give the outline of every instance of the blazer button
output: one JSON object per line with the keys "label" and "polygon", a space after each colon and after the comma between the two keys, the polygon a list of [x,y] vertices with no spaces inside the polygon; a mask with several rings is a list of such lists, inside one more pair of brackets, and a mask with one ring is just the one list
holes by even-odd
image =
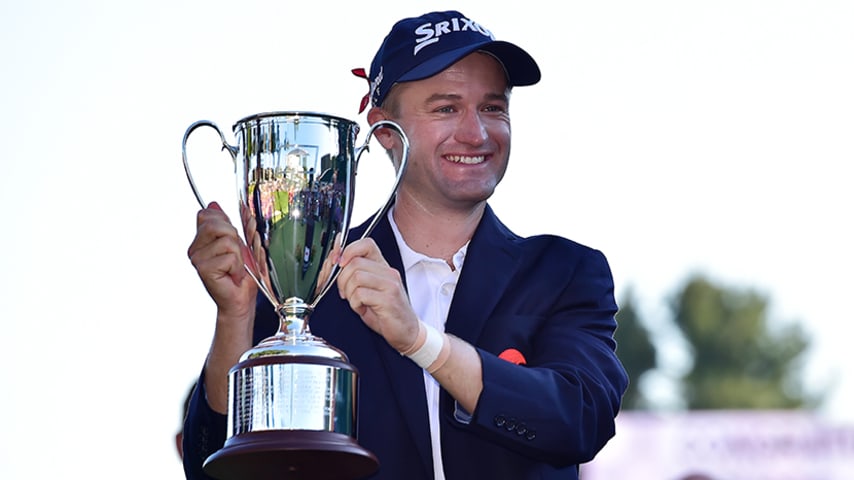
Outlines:
{"label": "blazer button", "polygon": [[516,431],[517,435],[521,436],[526,434],[528,430],[526,425],[523,422],[516,427]]}
{"label": "blazer button", "polygon": [[525,436],[526,439],[530,441],[535,439],[536,437],[536,432],[533,430],[528,430],[526,435]]}
{"label": "blazer button", "polygon": [[510,418],[505,425],[506,430],[509,431],[514,431],[517,425],[517,420],[514,418]]}
{"label": "blazer button", "polygon": [[496,427],[500,427],[504,426],[506,422],[506,418],[502,415],[498,415],[494,417],[494,424]]}

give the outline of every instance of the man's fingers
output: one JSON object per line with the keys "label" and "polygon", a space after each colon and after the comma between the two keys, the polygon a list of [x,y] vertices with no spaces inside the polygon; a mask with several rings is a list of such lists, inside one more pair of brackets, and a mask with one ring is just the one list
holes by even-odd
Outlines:
{"label": "man's fingers", "polygon": [[355,258],[364,258],[388,266],[378,247],[372,238],[364,238],[347,245],[341,254],[340,264],[342,267],[347,265]]}
{"label": "man's fingers", "polygon": [[[359,291],[363,289],[361,303],[369,306],[376,305],[379,299],[377,294],[387,295],[395,293],[402,281],[398,271],[388,266],[383,259],[382,263],[362,257],[354,257],[347,266],[342,267],[338,279],[339,292],[342,298],[349,298],[359,295]],[[365,295],[365,291],[371,291],[370,296]]]}
{"label": "man's fingers", "polygon": [[188,250],[188,254],[192,256],[193,252],[199,249],[204,248],[209,244],[223,237],[232,237],[240,242],[239,234],[226,215],[220,210],[210,208],[201,210],[197,213],[197,232],[195,237]]}
{"label": "man's fingers", "polygon": [[191,245],[188,254],[192,263],[202,276],[212,275],[214,279],[228,275],[235,284],[239,285],[245,275],[242,242],[232,235],[220,235],[203,243]]}

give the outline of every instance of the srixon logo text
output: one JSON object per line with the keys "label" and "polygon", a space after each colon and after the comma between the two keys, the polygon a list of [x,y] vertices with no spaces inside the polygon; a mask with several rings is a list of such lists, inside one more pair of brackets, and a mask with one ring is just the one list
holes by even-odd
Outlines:
{"label": "srixon logo text", "polygon": [[423,48],[429,45],[439,42],[443,36],[452,33],[470,31],[477,32],[493,40],[494,38],[491,32],[477,23],[465,18],[454,18],[449,21],[443,21],[435,24],[427,23],[420,26],[415,29],[416,39],[416,45],[413,51],[414,56]]}

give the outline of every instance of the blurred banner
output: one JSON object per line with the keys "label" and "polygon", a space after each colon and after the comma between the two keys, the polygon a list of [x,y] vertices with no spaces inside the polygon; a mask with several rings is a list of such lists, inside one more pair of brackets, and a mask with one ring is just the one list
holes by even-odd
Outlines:
{"label": "blurred banner", "polygon": [[622,412],[617,419],[617,434],[591,463],[582,466],[582,477],[586,480],[611,480],[618,479],[653,480],[851,480],[854,476],[854,426],[833,424],[809,412],[795,411],[692,411],[672,414],[641,412]]}

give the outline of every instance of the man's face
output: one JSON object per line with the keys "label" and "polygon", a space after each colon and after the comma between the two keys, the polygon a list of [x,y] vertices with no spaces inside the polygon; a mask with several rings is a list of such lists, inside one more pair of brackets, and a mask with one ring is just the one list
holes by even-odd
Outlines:
{"label": "man's face", "polygon": [[410,153],[407,171],[401,184],[399,194],[411,197],[424,206],[455,208],[468,208],[489,198],[502,178],[507,166],[510,149],[509,91],[503,68],[497,60],[485,53],[472,53],[438,74],[427,79],[398,84],[395,88],[396,119],[406,133],[410,143]]}

